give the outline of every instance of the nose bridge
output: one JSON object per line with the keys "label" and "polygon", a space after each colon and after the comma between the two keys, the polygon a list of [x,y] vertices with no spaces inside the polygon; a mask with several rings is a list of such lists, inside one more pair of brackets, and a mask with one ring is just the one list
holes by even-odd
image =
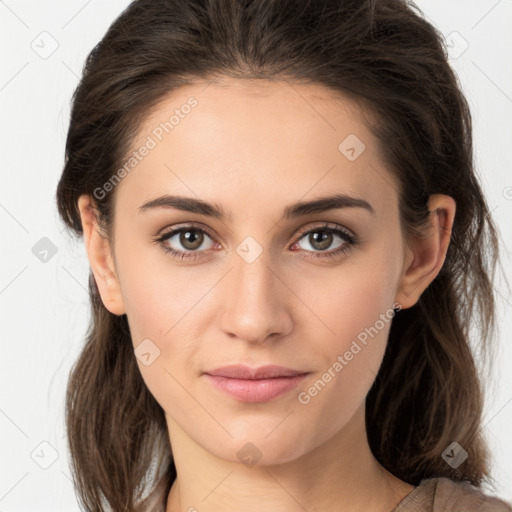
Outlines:
{"label": "nose bridge", "polygon": [[222,327],[225,331],[245,340],[254,342],[263,341],[271,334],[286,334],[292,328],[292,322],[287,305],[286,288],[273,270],[269,251],[265,249],[251,237],[247,237],[236,249],[233,253],[233,269],[226,287],[224,309],[222,316]]}

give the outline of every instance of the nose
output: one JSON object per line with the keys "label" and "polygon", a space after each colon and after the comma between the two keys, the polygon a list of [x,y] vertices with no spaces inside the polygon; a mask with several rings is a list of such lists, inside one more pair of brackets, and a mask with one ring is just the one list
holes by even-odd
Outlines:
{"label": "nose", "polygon": [[221,329],[230,336],[235,337],[250,343],[263,343],[273,335],[273,341],[277,337],[289,334],[293,328],[293,322],[290,309],[293,294],[286,285],[285,279],[272,265],[264,251],[256,260],[249,263],[235,253],[233,257],[234,268],[229,274],[224,283],[221,322]]}

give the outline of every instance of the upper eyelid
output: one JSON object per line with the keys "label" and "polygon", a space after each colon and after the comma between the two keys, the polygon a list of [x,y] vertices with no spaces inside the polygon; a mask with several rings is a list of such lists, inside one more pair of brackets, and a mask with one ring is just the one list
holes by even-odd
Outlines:
{"label": "upper eyelid", "polygon": [[348,235],[355,238],[357,236],[351,230],[345,227],[335,223],[329,222],[324,222],[320,225],[309,227],[305,227],[304,229],[300,229],[297,236],[300,238],[304,235],[312,231],[324,229],[327,230],[340,230],[344,232]]}
{"label": "upper eyelid", "polygon": [[211,234],[209,229],[203,225],[197,225],[193,223],[185,223],[181,226],[179,223],[177,227],[170,227],[169,229],[165,228],[161,230],[157,236],[158,239],[167,235],[173,235],[189,228],[196,229],[200,231],[204,231],[209,237],[213,239],[216,237],[212,234]]}

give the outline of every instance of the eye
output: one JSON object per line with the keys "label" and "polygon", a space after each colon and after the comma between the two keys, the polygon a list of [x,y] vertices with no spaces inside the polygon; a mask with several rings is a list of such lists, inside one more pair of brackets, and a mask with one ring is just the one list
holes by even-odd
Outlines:
{"label": "eye", "polygon": [[[291,248],[298,247],[304,249],[307,258],[326,258],[341,257],[357,244],[358,240],[356,236],[336,225],[324,224],[302,232],[298,241],[293,244]],[[212,237],[205,228],[188,225],[181,227],[175,228],[157,237],[154,241],[161,244],[165,252],[175,259],[192,261],[201,256],[209,249],[222,247],[218,243],[214,242]],[[335,246],[334,250],[326,251],[338,237],[342,242]],[[307,237],[306,242],[310,247],[301,247],[301,241]]]}
{"label": "eye", "polygon": [[[187,259],[194,259],[204,250],[212,248],[213,243],[204,248],[203,244],[209,239],[213,242],[211,237],[205,229],[189,225],[187,226],[171,230],[156,238],[155,241],[161,244],[165,252],[169,253],[172,257],[180,260]],[[182,249],[176,249],[172,247],[181,245]]]}
{"label": "eye", "polygon": [[[325,258],[338,257],[342,256],[357,244],[357,237],[340,227],[335,225],[332,227],[328,224],[324,224],[302,233],[302,235],[298,241],[294,243],[292,247],[300,246],[300,241],[305,238],[307,244],[314,250],[312,251],[306,247],[307,257],[318,258],[316,257]],[[335,246],[333,251],[325,252],[332,245],[336,238],[340,239],[343,241]]]}

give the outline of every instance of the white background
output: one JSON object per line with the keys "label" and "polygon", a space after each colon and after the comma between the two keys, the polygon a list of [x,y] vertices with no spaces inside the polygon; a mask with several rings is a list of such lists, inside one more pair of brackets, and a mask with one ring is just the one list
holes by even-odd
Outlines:
{"label": "white background", "polygon": [[[0,68],[1,152],[0,224],[1,228],[0,307],[1,314],[0,397],[0,512],[31,511],[78,511],[70,476],[64,427],[63,402],[66,382],[71,365],[78,355],[88,322],[89,310],[87,288],[88,264],[82,242],[69,239],[55,210],[54,195],[64,162],[64,145],[69,119],[70,101],[87,54],[101,38],[117,15],[129,4],[125,1],[72,0],[48,1],[0,0],[0,28],[2,63]],[[452,43],[452,61],[472,108],[477,166],[491,209],[501,231],[503,262],[510,281],[512,268],[509,249],[512,245],[512,66],[512,0],[422,0],[417,4]],[[493,457],[492,473],[497,483],[495,494],[512,501],[512,327],[512,297],[503,283],[497,283],[500,336],[496,370],[489,381],[484,429],[491,445]],[[49,237],[58,252],[44,264],[32,253],[32,247],[43,237]],[[44,36],[46,49],[51,48],[50,36],[40,34],[47,31],[59,47],[45,60],[31,48]],[[58,458],[46,469],[40,467],[52,463],[52,455]]]}

